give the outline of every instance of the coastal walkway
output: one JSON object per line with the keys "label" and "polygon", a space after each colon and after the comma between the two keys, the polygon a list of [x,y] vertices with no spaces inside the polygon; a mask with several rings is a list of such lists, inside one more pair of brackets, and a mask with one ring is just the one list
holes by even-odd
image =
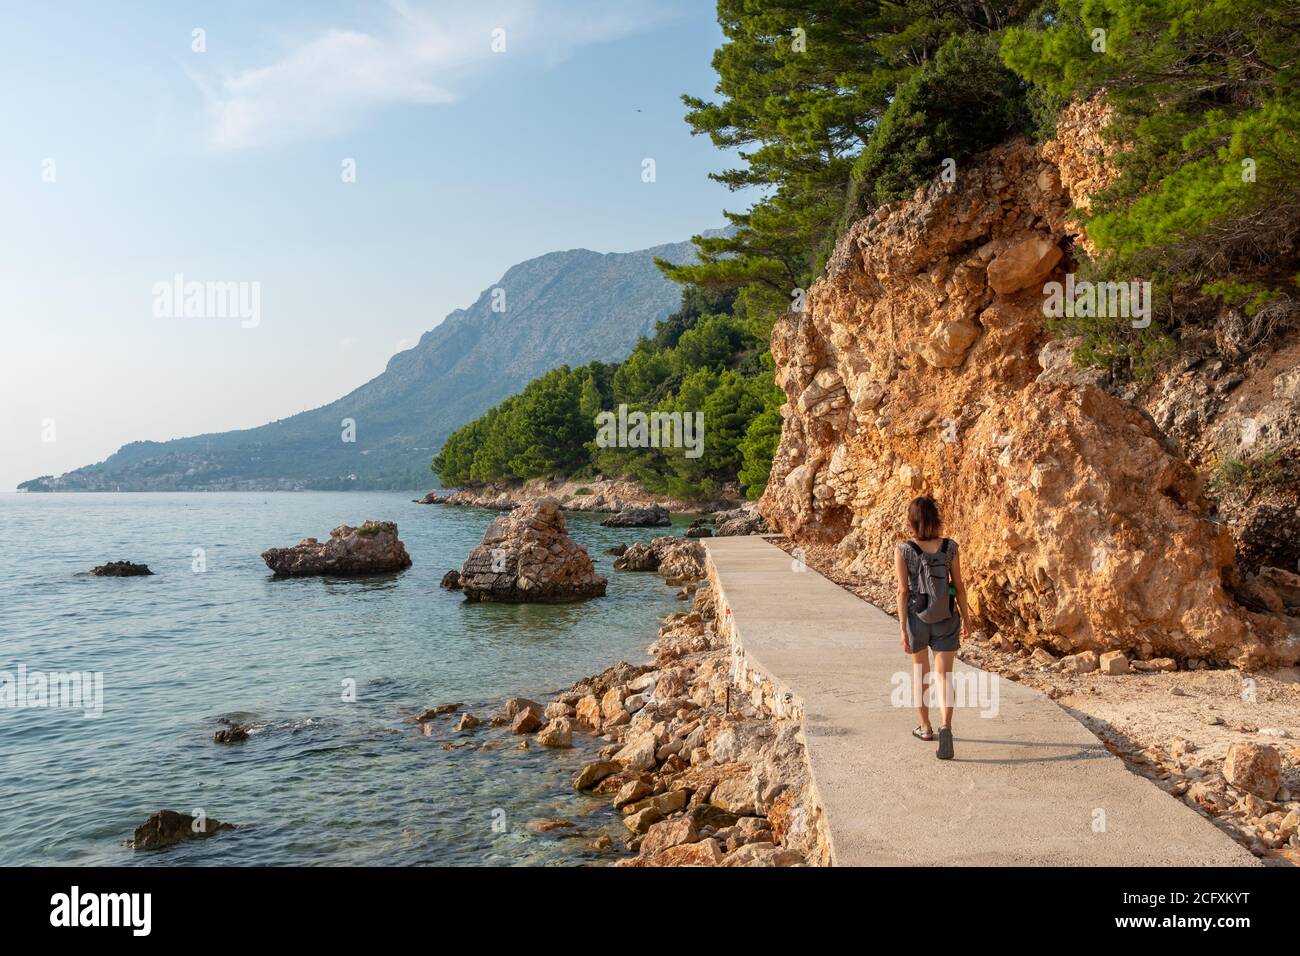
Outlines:
{"label": "coastal walkway", "polygon": [[792,557],[760,536],[704,539],[722,615],[728,616],[746,664],[790,699],[802,713],[809,765],[826,816],[834,865],[1059,865],[1082,866],[1259,865],[1253,855],[1177,799],[1127,769],[1093,734],[1043,693],[958,662],[955,674],[969,692],[954,716],[955,761],[939,761],[934,744],[910,736],[917,720],[910,699],[910,662],[899,646],[896,620],[810,569],[796,571]]}

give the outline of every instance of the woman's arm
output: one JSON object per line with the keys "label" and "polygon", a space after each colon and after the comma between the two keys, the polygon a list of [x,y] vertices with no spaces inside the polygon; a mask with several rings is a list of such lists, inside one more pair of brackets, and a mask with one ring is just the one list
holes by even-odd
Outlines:
{"label": "woman's arm", "polygon": [[897,611],[900,628],[900,643],[905,653],[911,653],[907,631],[907,608],[909,596],[909,589],[907,561],[901,549],[896,549]]}
{"label": "woman's arm", "polygon": [[956,594],[956,598],[961,617],[962,638],[970,639],[971,616],[967,600],[967,593],[961,572],[960,555],[960,549],[953,556],[950,569],[950,578]]}

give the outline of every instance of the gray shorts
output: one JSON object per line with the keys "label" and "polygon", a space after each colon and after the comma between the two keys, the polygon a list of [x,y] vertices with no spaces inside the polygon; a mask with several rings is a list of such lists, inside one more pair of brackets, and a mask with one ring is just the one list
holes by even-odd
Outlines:
{"label": "gray shorts", "polygon": [[913,653],[927,648],[936,652],[955,652],[959,648],[961,623],[959,614],[954,614],[952,618],[931,625],[920,620],[915,614],[908,611],[908,633],[909,645]]}

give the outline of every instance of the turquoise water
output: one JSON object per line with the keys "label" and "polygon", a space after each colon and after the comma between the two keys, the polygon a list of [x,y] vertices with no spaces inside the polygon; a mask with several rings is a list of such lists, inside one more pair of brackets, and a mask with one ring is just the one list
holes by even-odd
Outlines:
{"label": "turquoise water", "polygon": [[[656,575],[614,573],[604,547],[649,538],[648,529],[603,529],[597,516],[569,515],[569,529],[609,579],[608,596],[582,604],[553,606],[471,605],[437,585],[446,569],[459,566],[494,515],[481,510],[415,505],[409,493],[273,493],[0,495],[0,671],[102,671],[104,711],[95,719],[76,709],[0,709],[0,753],[4,768],[0,812],[0,865],[30,864],[536,864],[590,862],[585,840],[530,833],[524,824],[536,816],[566,816],[591,835],[616,823],[606,801],[571,792],[570,776],[603,742],[581,738],[575,751],[517,750],[442,749],[457,736],[441,721],[430,737],[401,717],[433,703],[461,702],[483,719],[516,694],[537,698],[622,659],[641,661],[663,615],[680,606]],[[402,574],[368,579],[272,579],[259,552],[370,518],[395,520],[414,565]],[[155,853],[137,853],[120,845],[149,814],[163,808],[204,813],[242,828]],[[85,572],[111,558],[145,562],[155,576],[99,579]],[[257,730],[244,744],[217,745],[210,740],[223,715],[250,722]],[[355,681],[357,701],[344,701],[345,680]],[[485,725],[473,740],[504,739]],[[202,549],[207,570],[195,572],[194,549]]]}

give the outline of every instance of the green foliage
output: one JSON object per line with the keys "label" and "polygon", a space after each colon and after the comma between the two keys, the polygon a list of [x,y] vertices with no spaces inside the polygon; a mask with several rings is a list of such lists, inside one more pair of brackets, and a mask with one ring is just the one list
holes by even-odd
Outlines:
{"label": "green foliage", "polygon": [[1276,266],[1279,253],[1294,258],[1294,241],[1300,229],[1300,158],[1294,132],[1300,124],[1300,0],[1057,0],[1037,25],[1009,29],[1002,45],[1003,56],[1010,67],[1053,97],[1086,96],[1102,89],[1115,113],[1109,134],[1124,147],[1117,157],[1119,180],[1096,199],[1087,221],[1088,234],[1103,252],[1099,265],[1107,275],[1162,277],[1174,288],[1201,286],[1203,273]]}
{"label": "green foliage", "polygon": [[1277,451],[1266,451],[1244,458],[1229,458],[1220,462],[1209,480],[1210,488],[1217,492],[1241,488],[1266,488],[1284,484],[1287,479],[1286,470]]}
{"label": "green foliage", "polygon": [[1210,283],[1203,287],[1202,291],[1219,299],[1229,305],[1240,307],[1247,316],[1253,318],[1268,306],[1281,300],[1284,294],[1280,289],[1267,287],[1263,283],[1225,279]]}
{"label": "green foliage", "polygon": [[1023,82],[1001,63],[998,38],[982,33],[962,33],[949,38],[930,61],[917,69],[901,84],[862,154],[854,164],[852,197],[847,210],[846,223],[860,217],[869,207],[909,195],[919,183],[936,178],[946,158],[958,164],[1012,135],[1030,129],[1031,120]]}
{"label": "green foliage", "polygon": [[[1082,341],[1074,354],[1075,364],[1084,367],[1099,367],[1121,375],[1142,380],[1151,379],[1161,361],[1176,352],[1176,341],[1169,331],[1168,311],[1153,314],[1151,324],[1144,328],[1134,328],[1131,319],[1109,314],[1091,315],[1077,314],[1071,302],[1064,301],[1064,316],[1045,318],[1045,325],[1056,338],[1080,337]],[[1074,271],[1079,283],[1105,281],[1095,263],[1081,251],[1076,249]],[[1151,302],[1166,300],[1170,297],[1168,286],[1153,282]]]}
{"label": "green foliage", "polygon": [[[780,439],[782,423],[780,408],[785,400],[785,393],[772,382],[755,379],[755,387],[758,391],[757,398],[762,402],[762,410],[751,419],[738,445],[742,463],[738,476],[748,498],[759,498],[766,488],[774,456]],[[771,365],[770,353],[765,356],[766,364]]]}
{"label": "green foliage", "polygon": [[590,366],[575,371],[564,365],[532,381],[522,391],[450,435],[432,465],[446,485],[486,483],[516,477],[571,474],[586,461],[583,444],[595,437],[594,419],[583,415],[584,402],[591,401],[594,375]]}
{"label": "green foliage", "polygon": [[[753,424],[767,408],[779,407],[781,392],[775,387],[771,360],[753,324],[739,314],[707,311],[736,303],[735,293],[715,293],[687,287],[680,310],[659,324],[654,337],[641,339],[627,360],[614,366],[594,363],[579,369],[559,368],[534,380],[526,388],[452,434],[432,463],[444,487],[548,476],[574,477],[597,472],[636,479],[647,488],[685,498],[708,497],[725,483],[736,481],[741,470],[764,483],[776,444],[753,430]],[[677,447],[598,447],[597,418],[602,411],[616,412],[620,404],[630,411],[678,413],[682,416],[703,416],[703,448],[697,457],[688,444]]]}
{"label": "green foliage", "polygon": [[[714,54],[717,101],[684,95],[692,132],[708,136],[719,148],[736,151],[742,164],[712,176],[734,190],[759,187],[764,194],[744,212],[726,214],[735,231],[729,236],[694,238],[701,261],[684,267],[660,264],[670,278],[707,289],[737,289],[740,306],[752,317],[768,321],[788,309],[794,289],[808,288],[840,229],[856,156],[876,139],[897,92],[942,49],[949,36],[995,34],[1025,5],[1017,0],[894,0],[717,0],[718,20],[726,41]],[[962,133],[954,122],[937,137],[897,117],[890,127],[894,144],[912,155],[979,140],[1018,108],[996,97],[970,96],[963,104],[972,133]],[[914,168],[896,170],[897,180],[938,174],[918,160]],[[951,79],[974,80],[950,65],[946,73]],[[934,90],[927,89],[922,98],[934,109]],[[1003,86],[983,83],[981,89],[1003,92]],[[864,193],[874,193],[874,183],[867,182]]]}

